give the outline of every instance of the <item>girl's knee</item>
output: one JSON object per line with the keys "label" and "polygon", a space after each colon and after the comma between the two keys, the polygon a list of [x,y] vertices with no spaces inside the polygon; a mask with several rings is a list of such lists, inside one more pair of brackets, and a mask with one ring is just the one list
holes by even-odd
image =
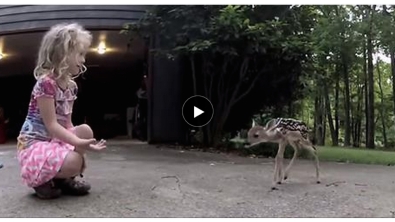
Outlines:
{"label": "girl's knee", "polygon": [[66,157],[62,165],[59,175],[66,177],[71,177],[79,174],[81,171],[82,166],[83,162],[83,158],[79,153],[72,151]]}
{"label": "girl's knee", "polygon": [[83,124],[75,127],[75,132],[76,136],[80,137],[78,138],[88,139],[93,138],[93,132],[90,126],[86,124]]}

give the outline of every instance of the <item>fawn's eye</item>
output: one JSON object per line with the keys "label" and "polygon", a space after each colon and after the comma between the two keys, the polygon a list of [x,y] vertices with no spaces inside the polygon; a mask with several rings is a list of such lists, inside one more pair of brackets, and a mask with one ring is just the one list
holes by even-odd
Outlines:
{"label": "fawn's eye", "polygon": [[258,138],[260,136],[258,134],[254,134],[253,136],[254,138]]}

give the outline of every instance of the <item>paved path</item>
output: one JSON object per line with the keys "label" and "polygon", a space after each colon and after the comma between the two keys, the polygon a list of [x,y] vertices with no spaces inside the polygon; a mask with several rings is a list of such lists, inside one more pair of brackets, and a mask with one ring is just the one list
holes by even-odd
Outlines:
{"label": "paved path", "polygon": [[107,151],[89,155],[88,169],[84,178],[92,184],[92,193],[85,197],[63,197],[59,199],[47,201],[38,200],[32,194],[32,190],[22,185],[19,176],[19,170],[15,157],[15,146],[5,145],[0,146],[0,161],[4,163],[4,168],[0,169],[0,217],[395,217],[395,168],[391,167],[348,164],[322,163],[322,184],[314,184],[314,167],[311,161],[298,160],[287,183],[282,185],[278,191],[270,192],[273,164],[272,159],[249,159],[230,155],[162,149],[142,144],[133,144],[129,142],[111,142]]}

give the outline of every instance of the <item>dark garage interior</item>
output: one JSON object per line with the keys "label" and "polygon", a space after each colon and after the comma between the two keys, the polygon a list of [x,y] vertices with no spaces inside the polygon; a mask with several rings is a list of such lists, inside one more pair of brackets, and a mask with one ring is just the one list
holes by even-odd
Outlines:
{"label": "dark garage interior", "polygon": [[[126,112],[127,108],[136,106],[137,100],[136,91],[140,88],[143,76],[147,74],[146,48],[143,41],[136,40],[128,45],[128,37],[119,33],[119,31],[92,31],[93,35],[92,49],[87,55],[86,60],[87,72],[76,79],[79,89],[78,98],[74,106],[73,121],[75,125],[86,123],[90,125],[94,131],[96,137],[107,139],[119,136],[127,135]],[[8,52],[12,52],[11,56],[0,60],[0,105],[4,110],[5,116],[9,121],[6,128],[7,140],[14,140],[17,136],[25,118],[32,88],[35,82],[33,75],[34,62],[43,32],[36,32],[32,33],[5,36]],[[103,35],[106,36],[107,53],[99,54],[95,49]],[[37,43],[27,45],[25,39],[29,39]]]}

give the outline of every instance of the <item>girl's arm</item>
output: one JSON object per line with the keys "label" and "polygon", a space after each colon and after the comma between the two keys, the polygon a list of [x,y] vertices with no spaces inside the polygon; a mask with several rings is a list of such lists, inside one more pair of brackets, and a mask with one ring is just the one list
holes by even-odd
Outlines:
{"label": "girl's arm", "polygon": [[69,114],[68,118],[67,122],[68,120],[67,125],[67,129],[73,128],[74,126],[72,122],[72,116],[70,115]]}
{"label": "girl's arm", "polygon": [[[73,95],[75,100],[77,98],[78,88],[78,87],[75,81],[72,80],[69,84],[72,89]],[[70,113],[67,118],[67,128],[73,128],[74,126],[72,122],[72,113]],[[72,101],[70,105],[72,108],[74,105],[74,101]]]}
{"label": "girl's arm", "polygon": [[[68,129],[75,127],[74,126],[72,122],[72,114],[69,114],[67,118],[67,123],[66,124]],[[71,105],[72,108],[74,103],[74,102],[72,102]]]}
{"label": "girl's arm", "polygon": [[77,136],[70,132],[57,122],[55,111],[55,103],[53,98],[47,97],[43,96],[45,97],[38,97],[37,99],[38,107],[40,111],[41,118],[42,118],[44,123],[50,134],[59,139],[74,146],[76,146],[79,144],[80,140]]}

